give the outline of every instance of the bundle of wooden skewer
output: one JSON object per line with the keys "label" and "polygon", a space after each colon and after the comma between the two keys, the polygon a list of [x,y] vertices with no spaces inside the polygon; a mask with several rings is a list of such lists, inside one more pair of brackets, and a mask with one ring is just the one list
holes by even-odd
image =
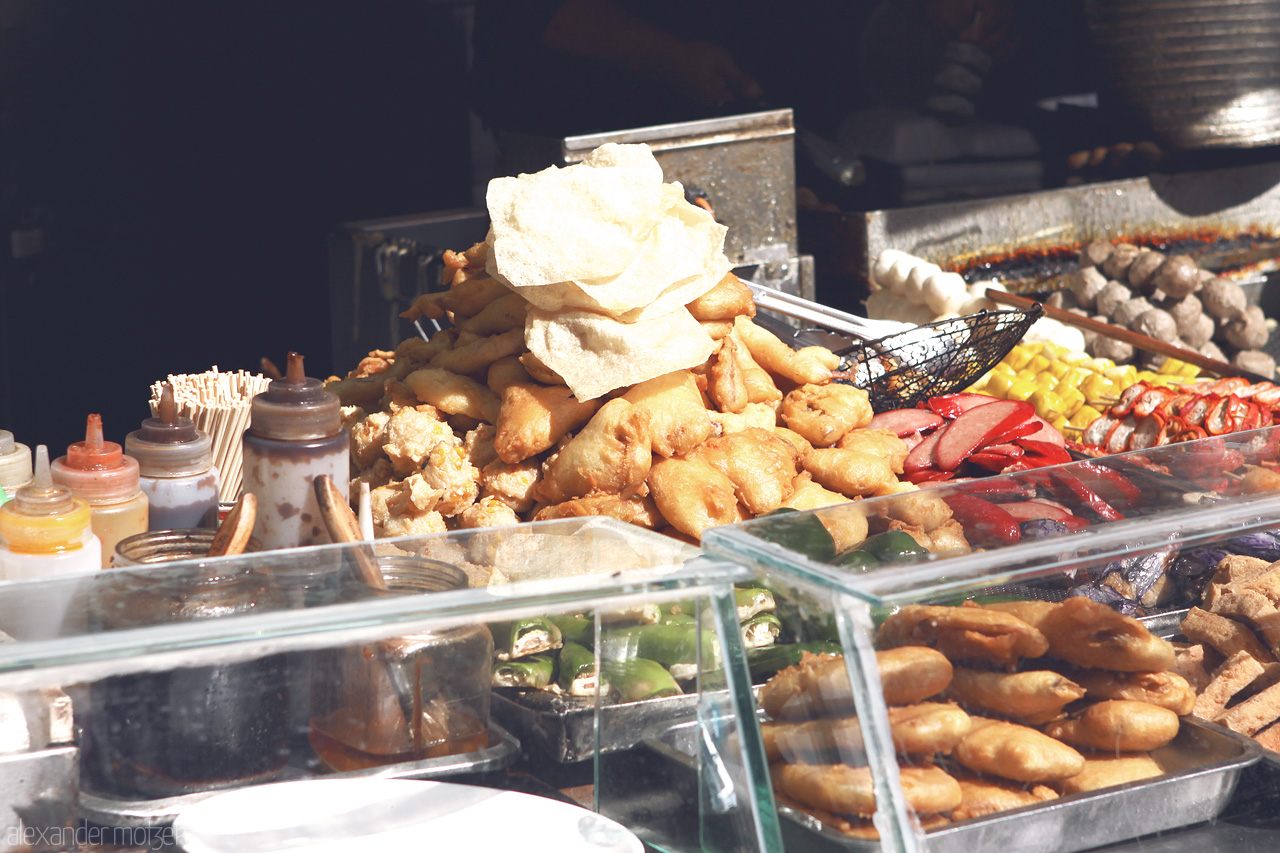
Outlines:
{"label": "bundle of wooden skewer", "polygon": [[191,418],[197,429],[211,437],[214,462],[220,474],[219,501],[235,502],[242,488],[242,436],[250,422],[250,403],[253,397],[267,390],[270,380],[263,376],[245,371],[221,372],[215,364],[210,371],[198,374],[169,375],[165,381],[153,383],[150,402],[151,410],[155,416],[165,382],[172,383],[178,416]]}

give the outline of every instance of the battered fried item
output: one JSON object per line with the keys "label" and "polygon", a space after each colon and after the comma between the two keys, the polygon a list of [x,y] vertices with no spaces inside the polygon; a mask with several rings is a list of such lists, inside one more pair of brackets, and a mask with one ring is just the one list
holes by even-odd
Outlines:
{"label": "battered fried item", "polygon": [[772,431],[793,446],[797,451],[802,454],[812,449],[812,445],[795,431],[785,427],[775,426]]}
{"label": "battered fried item", "polygon": [[664,457],[682,456],[690,452],[713,434],[713,424],[703,403],[693,374],[688,371],[676,371],[646,381],[634,386],[623,395],[624,399],[648,412],[653,451]]}
{"label": "battered fried item", "polygon": [[958,821],[975,818],[1055,799],[1059,796],[1054,790],[1044,785],[1034,785],[1029,788],[998,779],[957,772],[953,774],[961,789],[961,803],[952,812],[950,816],[953,821]]}
{"label": "battered fried item", "polygon": [[699,321],[699,325],[706,334],[714,341],[720,341],[726,338],[732,333],[734,323],[730,320],[713,320],[711,321]]}
{"label": "battered fried item", "polygon": [[872,494],[889,482],[896,479],[890,464],[882,458],[853,450],[834,448],[817,448],[804,454],[802,460],[804,469],[810,472],[815,480],[825,487],[852,497],[860,497]]}
{"label": "battered fried item", "polygon": [[828,716],[844,716],[854,713],[853,696],[843,655],[815,655],[805,652],[799,663],[780,671],[761,687],[758,697],[759,706],[774,720],[805,720]]}
{"label": "battered fried item", "polygon": [[1046,734],[1073,745],[1111,753],[1147,751],[1165,745],[1177,735],[1180,725],[1178,715],[1172,711],[1146,702],[1127,700],[1102,700],[1065,720],[1049,723],[1045,728]]}
{"label": "battered fried item", "polygon": [[[797,764],[776,766],[774,782],[785,794],[803,805],[840,813],[869,817],[874,814],[876,806],[870,769],[865,767],[852,767],[842,764],[818,765]],[[919,813],[947,812],[957,807],[962,800],[959,785],[953,778],[937,767],[903,767],[899,772],[903,796],[910,807]]]}
{"label": "battered fried item", "polygon": [[1280,684],[1275,684],[1241,702],[1218,716],[1215,721],[1233,731],[1250,737],[1280,717]]}
{"label": "battered fried item", "polygon": [[[834,763],[865,764],[865,749],[860,722],[855,716],[797,722],[762,722],[761,728],[766,754],[771,762],[780,760],[789,763],[823,764]],[[951,703],[922,703],[903,707],[889,707],[888,714],[891,734],[896,752],[906,755],[930,756],[936,753],[949,753],[970,728],[969,715]]]}
{"label": "battered fried item", "polygon": [[954,519],[949,519],[924,534],[930,539],[926,547],[931,553],[969,553],[971,549],[964,532],[964,528],[962,524]]}
{"label": "battered fried item", "polygon": [[737,355],[737,342],[731,337],[722,338],[721,348],[712,356],[707,372],[707,394],[720,412],[741,413],[750,401],[743,370]]}
{"label": "battered fried item", "polygon": [[438,320],[445,318],[447,312],[465,317],[477,314],[486,306],[511,292],[507,287],[491,277],[481,275],[464,278],[458,281],[448,290],[419,295],[400,316],[411,321],[418,319],[423,316]]}
{"label": "battered fried item", "polygon": [[497,429],[494,442],[499,458],[508,463],[518,463],[553,447],[566,435],[579,429],[589,422],[599,409],[601,400],[581,402],[563,385],[549,386],[531,383],[515,383],[505,388],[500,406],[493,421]]}
{"label": "battered fried item", "polygon": [[1038,600],[1024,600],[1020,601],[997,602],[981,605],[986,608],[1011,614],[1038,629],[1041,622],[1057,605],[1053,602]]}
{"label": "battered fried item", "polygon": [[638,494],[650,470],[653,458],[647,412],[622,398],[616,398],[604,404],[584,427],[544,464],[543,477],[537,488],[537,497],[548,503],[557,503],[596,492],[613,493],[625,498]]}
{"label": "battered fried item", "polygon": [[1264,673],[1264,665],[1246,651],[1240,650],[1231,655],[1214,671],[1208,684],[1202,689],[1193,706],[1193,713],[1201,719],[1214,720],[1221,714],[1230,700],[1238,693],[1251,684]]}
{"label": "battered fried item", "polygon": [[501,399],[507,388],[516,384],[533,384],[533,380],[516,356],[507,356],[494,362],[489,367],[486,374],[486,385]]}
{"label": "battered fried item", "polygon": [[520,519],[512,509],[501,501],[493,497],[484,497],[474,503],[461,509],[456,515],[459,529],[471,529],[483,527],[493,527],[520,524]]}
{"label": "battered fried item", "polygon": [[1084,669],[1072,673],[1072,679],[1086,690],[1088,696],[1103,699],[1121,699],[1147,702],[1168,709],[1181,716],[1191,713],[1196,701],[1196,692],[1185,678],[1171,671],[1153,672],[1125,673],[1094,669]]}
{"label": "battered fried item", "polygon": [[783,393],[768,372],[756,362],[747,346],[737,334],[729,334],[735,343],[734,354],[739,362],[739,369],[744,380],[750,402],[755,403],[765,403],[776,410],[783,397]]}
{"label": "battered fried item", "polygon": [[1038,630],[1012,615],[979,607],[958,607],[931,605],[907,605],[888,617],[877,632],[877,645],[886,648],[908,645],[923,645],[938,649],[953,661],[986,661],[1011,667],[1021,658],[1036,658],[1048,651],[1048,642]]}
{"label": "battered fried item", "polygon": [[1034,717],[1049,714],[1056,715],[1069,703],[1084,697],[1085,688],[1057,672],[1045,670],[1033,670],[1009,674],[956,666],[953,677],[945,695],[972,711],[1019,718]]}
{"label": "battered fried item", "polygon": [[708,439],[690,455],[705,460],[728,477],[733,482],[739,499],[749,512],[757,515],[772,511],[781,505],[792,493],[794,481],[798,473],[798,455],[792,446],[769,430],[750,428],[743,431]]}
{"label": "battered fried item", "polygon": [[593,494],[560,503],[543,507],[535,515],[533,520],[538,521],[551,519],[593,516],[606,516],[651,530],[665,526],[666,521],[659,512],[652,496],[625,498],[611,494]]}
{"label": "battered fried item", "polygon": [[1032,728],[1014,723],[976,717],[972,717],[971,731],[958,743],[953,752],[954,759],[970,770],[1022,782],[1047,782],[1076,775],[1084,769],[1085,758],[1070,746]]}
{"label": "battered fried item", "polygon": [[566,385],[563,378],[531,352],[524,352],[518,358],[532,378],[539,382],[549,385]]}
{"label": "battered fried item", "polygon": [[964,710],[951,703],[934,703],[913,704],[903,707],[891,707],[887,710],[892,738],[896,752],[906,755],[931,755],[935,753],[950,753],[971,727],[970,717]]}
{"label": "battered fried item", "polygon": [[742,413],[723,413],[709,410],[708,415],[712,421],[715,433],[723,435],[755,428],[764,429],[772,431],[776,423],[776,413],[767,403],[748,403]]}
{"label": "battered fried item", "polygon": [[500,405],[498,397],[486,386],[470,378],[451,371],[434,367],[417,369],[404,378],[404,383],[420,402],[428,404],[443,412],[454,415],[464,415],[483,422],[495,423]]}
{"label": "battered fried item", "polygon": [[458,320],[455,325],[460,331],[484,336],[499,334],[518,328],[523,329],[529,304],[519,293],[508,292],[488,304],[475,315]]}
{"label": "battered fried item", "polygon": [[843,449],[849,449],[880,456],[888,461],[895,474],[902,474],[905,460],[909,452],[908,445],[892,431],[880,428],[861,427],[849,430],[837,441],[837,446]]}
{"label": "battered fried item", "polygon": [[1053,607],[1037,624],[1049,643],[1049,651],[1054,656],[1078,666],[1117,670],[1127,672],[1154,672],[1169,669],[1174,663],[1174,649],[1168,641],[1155,636],[1138,620],[1119,613],[1106,605],[1083,596],[1069,598]]}
{"label": "battered fried item", "polygon": [[912,483],[895,480],[887,481],[872,494],[877,497],[891,494],[899,496],[888,503],[885,512],[887,516],[921,528],[926,531],[931,531],[952,519],[953,512],[950,507],[944,500]]}
{"label": "battered fried item", "polygon": [[918,646],[901,646],[896,648],[876,651],[877,666],[886,703],[890,705],[910,705],[936,695],[947,689],[953,678],[953,666],[946,656],[934,649]]}
{"label": "battered fried item", "polygon": [[[789,392],[783,399],[779,414],[784,423],[802,436],[815,447],[825,448],[834,446],[851,430],[864,428],[869,424],[873,414],[866,391],[851,385],[826,382],[826,384],[806,384]],[[883,458],[881,442],[868,445],[861,445],[850,448]],[[895,435],[889,434],[901,447],[902,451],[898,466],[899,473],[906,454],[905,445]],[[889,458],[896,458],[895,452]]]}
{"label": "battered fried item", "polygon": [[439,353],[428,362],[428,367],[452,371],[457,374],[468,375],[486,370],[489,365],[500,358],[521,353],[525,349],[524,330],[521,326],[495,336],[481,337],[464,344],[460,343],[452,349]]}
{"label": "battered fried item", "polygon": [[707,528],[745,520],[747,516],[737,497],[733,482],[704,459],[673,457],[654,461],[648,477],[649,490],[659,511],[672,527],[696,541],[700,541],[702,533]]}
{"label": "battered fried item", "polygon": [[541,465],[535,460],[526,460],[516,463],[506,463],[497,458],[480,468],[481,497],[492,497],[498,499],[517,513],[527,512],[535,503],[534,490],[541,476]]}
{"label": "battered fried item", "polygon": [[1164,771],[1157,762],[1146,753],[1125,753],[1117,755],[1087,755],[1084,770],[1076,775],[1062,780],[1056,785],[1063,795],[1096,790],[1163,775]]}
{"label": "battered fried item", "polygon": [[740,316],[735,319],[735,333],[750,352],[753,359],[764,369],[775,376],[780,376],[798,385],[827,383],[831,380],[831,371],[839,365],[839,358],[828,350],[811,346],[796,351],[767,330],[757,325],[748,318]]}
{"label": "battered fried item", "polygon": [[685,306],[698,321],[723,320],[731,320],[740,315],[755,317],[756,308],[750,289],[735,275],[730,271],[712,288]]}
{"label": "battered fried item", "polygon": [[402,408],[391,415],[386,424],[382,449],[390,460],[396,473],[400,476],[407,476],[422,468],[434,448],[441,444],[452,447],[461,445],[451,427],[430,407],[425,406],[420,408]]}

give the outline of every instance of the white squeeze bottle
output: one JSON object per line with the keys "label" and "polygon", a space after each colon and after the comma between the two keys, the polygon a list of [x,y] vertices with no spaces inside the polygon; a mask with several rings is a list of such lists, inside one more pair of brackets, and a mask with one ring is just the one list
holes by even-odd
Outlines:
{"label": "white squeeze bottle", "polygon": [[165,382],[155,415],[142,421],[141,428],[126,435],[124,452],[138,461],[141,490],[148,498],[149,530],[164,530],[198,528],[216,528],[218,524],[219,473],[213,462],[211,437],[197,430],[192,419],[178,416],[172,384]]}
{"label": "white squeeze bottle", "polygon": [[102,563],[102,544],[90,529],[90,508],[84,500],[74,497],[69,489],[52,483],[47,446],[37,446],[34,478],[31,483],[19,489],[11,500],[0,506],[0,580],[33,578],[98,571]]}
{"label": "white squeeze bottle", "polygon": [[16,442],[12,433],[7,430],[0,429],[0,504],[13,497],[17,490],[32,481],[32,468],[31,451],[26,445]]}

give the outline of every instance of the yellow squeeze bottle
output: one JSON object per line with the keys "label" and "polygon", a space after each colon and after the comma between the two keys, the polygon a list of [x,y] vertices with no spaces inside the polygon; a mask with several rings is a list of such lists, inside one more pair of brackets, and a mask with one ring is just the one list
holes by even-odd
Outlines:
{"label": "yellow squeeze bottle", "polygon": [[73,496],[70,490],[52,483],[47,446],[37,446],[34,478],[31,483],[19,489],[13,499],[0,506],[0,580],[43,577],[97,571],[101,566],[101,544],[90,528],[90,509],[85,501]]}

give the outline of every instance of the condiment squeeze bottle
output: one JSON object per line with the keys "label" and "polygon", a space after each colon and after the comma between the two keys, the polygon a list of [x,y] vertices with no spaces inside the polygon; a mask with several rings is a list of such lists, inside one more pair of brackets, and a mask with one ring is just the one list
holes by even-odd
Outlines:
{"label": "condiment squeeze bottle", "polygon": [[197,430],[192,420],[178,415],[173,386],[165,382],[155,416],[142,420],[141,427],[125,436],[125,453],[137,460],[140,471],[140,487],[149,500],[149,530],[159,530],[218,527],[219,472],[213,463],[212,440],[210,436]]}
{"label": "condiment squeeze bottle", "polygon": [[134,458],[124,455],[122,445],[104,440],[101,415],[91,413],[87,419],[85,440],[68,445],[67,455],[52,462],[51,473],[54,482],[70,489],[75,496],[85,501],[90,507],[92,529],[102,543],[102,568],[108,568],[118,541],[148,529],[149,507],[147,496],[141,491],[139,464]]}
{"label": "condiment squeeze bottle", "polygon": [[83,500],[75,497],[69,489],[52,482],[47,446],[39,445],[36,451],[36,464],[33,481],[17,491],[12,499],[0,507],[0,580],[6,580],[95,571],[102,566],[102,545],[92,531],[90,506]]}
{"label": "condiment squeeze bottle", "polygon": [[16,442],[12,433],[7,430],[0,430],[0,503],[12,498],[20,488],[31,482],[33,473],[32,468],[32,458],[30,448],[23,444]]}

